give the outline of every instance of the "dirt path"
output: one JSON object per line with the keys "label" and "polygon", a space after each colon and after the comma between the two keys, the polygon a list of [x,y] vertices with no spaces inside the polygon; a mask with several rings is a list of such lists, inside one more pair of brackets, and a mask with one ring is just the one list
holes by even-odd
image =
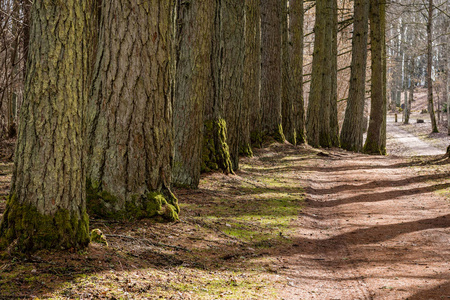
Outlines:
{"label": "dirt path", "polygon": [[[448,198],[450,183],[448,165],[431,164],[423,165],[419,159],[414,163],[404,158],[382,157],[372,157],[333,151],[330,157],[319,158],[310,165],[308,174],[302,175],[302,182],[307,188],[307,207],[297,223],[299,234],[292,249],[286,252],[282,259],[284,266],[288,266],[284,273],[288,282],[283,293],[283,299],[450,299],[450,210]],[[447,192],[447,198],[442,195]]]}
{"label": "dirt path", "polygon": [[416,135],[406,131],[407,130],[402,129],[403,124],[401,122],[395,123],[393,116],[389,115],[387,119],[387,130],[388,134],[387,141],[388,145],[389,153],[398,155],[407,156],[432,155],[441,155],[446,153],[447,144],[442,145],[439,148],[431,145],[428,143],[422,140]]}

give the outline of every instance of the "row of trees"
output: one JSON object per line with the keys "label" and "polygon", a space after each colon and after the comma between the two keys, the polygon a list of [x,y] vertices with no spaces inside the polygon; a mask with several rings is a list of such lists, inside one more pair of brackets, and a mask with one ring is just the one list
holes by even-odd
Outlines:
{"label": "row of trees", "polygon": [[[340,134],[337,111],[337,43],[338,21],[338,0],[315,0],[314,50],[308,105],[305,113],[303,99],[303,32],[304,0],[239,0],[195,1],[130,0],[124,1],[75,0],[57,1],[43,0],[33,2],[26,78],[11,191],[0,227],[0,246],[12,245],[24,251],[46,248],[84,247],[89,241],[88,215],[110,218],[130,218],[153,217],[176,221],[180,207],[170,189],[172,185],[197,187],[201,171],[219,170],[230,174],[239,168],[239,155],[252,155],[252,145],[259,145],[267,138],[299,144],[306,141],[314,147],[341,146],[345,149],[377,154],[386,152],[386,88],[385,5],[381,0],[355,0],[351,79],[346,116]],[[363,148],[363,121],[368,36],[371,40],[371,112],[367,139]]]}

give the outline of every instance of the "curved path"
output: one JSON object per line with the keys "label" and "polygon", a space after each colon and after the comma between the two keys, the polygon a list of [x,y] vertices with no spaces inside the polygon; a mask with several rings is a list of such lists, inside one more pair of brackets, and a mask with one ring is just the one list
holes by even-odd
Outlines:
{"label": "curved path", "polygon": [[[368,299],[408,299],[412,300],[427,299],[450,299],[450,181],[448,160],[437,157],[425,165],[422,159],[413,160],[402,157],[370,156],[339,151],[332,151],[329,157],[318,156],[308,164],[307,168],[298,167],[298,174],[301,186],[306,186],[306,208],[295,224],[299,229],[293,245],[279,260],[286,283],[283,288],[282,299],[338,299],[345,300]],[[390,125],[391,134],[412,151],[429,154],[442,153],[433,147],[425,145],[421,140],[406,133],[395,125]]]}
{"label": "curved path", "polygon": [[402,129],[400,123],[394,123],[394,117],[388,116],[387,121],[387,146],[388,150],[394,150],[394,154],[399,149],[393,149],[398,147],[402,148],[401,151],[404,156],[434,155],[438,155],[445,154],[446,149],[439,149],[427,143],[416,136]]}

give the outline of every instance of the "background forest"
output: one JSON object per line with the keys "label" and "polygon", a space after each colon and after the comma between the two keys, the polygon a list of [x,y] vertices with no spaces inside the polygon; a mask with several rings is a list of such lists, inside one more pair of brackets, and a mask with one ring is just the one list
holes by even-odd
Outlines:
{"label": "background forest", "polygon": [[[387,155],[387,121],[391,116],[405,124],[413,122],[412,115],[429,126],[429,132],[450,131],[449,105],[449,44],[450,2],[445,0],[301,0],[234,0],[200,1],[194,0],[60,1],[0,0],[0,155],[3,161],[15,161],[5,173],[13,173],[1,206],[0,245],[5,257],[35,253],[43,249],[56,249],[71,253],[84,250],[92,240],[106,245],[109,238],[134,239],[128,235],[110,232],[106,235],[91,224],[127,224],[147,220],[164,232],[173,230],[153,222],[180,222],[180,213],[191,208],[178,202],[177,196],[199,188],[203,174],[240,175],[250,169],[249,162],[255,151],[266,155],[266,148],[279,163],[274,145],[289,145],[299,153],[305,149],[340,149],[372,155]],[[303,194],[293,188],[278,202],[264,204],[269,208],[292,206],[294,216],[300,208],[290,198]],[[187,252],[185,248],[162,243],[153,244],[149,238],[136,241]],[[261,188],[274,191],[282,186],[266,182]],[[426,98],[427,107],[417,111],[417,102]],[[217,219],[223,212],[208,212]],[[284,232],[280,229],[276,239],[282,239]],[[254,209],[241,203],[243,211]],[[226,238],[234,235],[220,230]],[[277,222],[286,222],[284,214]],[[201,227],[206,221],[198,218]],[[234,226],[225,222],[225,229]]]}

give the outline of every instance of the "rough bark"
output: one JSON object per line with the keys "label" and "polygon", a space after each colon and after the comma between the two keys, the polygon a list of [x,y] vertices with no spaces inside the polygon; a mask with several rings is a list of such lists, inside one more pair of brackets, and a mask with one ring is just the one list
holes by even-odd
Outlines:
{"label": "rough bark", "polygon": [[303,21],[304,17],[303,0],[289,0],[290,9],[290,13],[289,17],[291,38],[292,42],[290,63],[292,71],[290,75],[291,81],[291,96],[293,100],[294,114],[294,119],[296,138],[296,143],[301,144],[306,142],[305,129],[305,117],[303,91]]}
{"label": "rough bark", "polygon": [[233,168],[230,156],[230,152],[227,140],[227,124],[224,117],[224,106],[222,94],[223,93],[221,75],[221,61],[220,59],[222,50],[221,39],[222,33],[221,29],[222,25],[222,11],[220,7],[221,4],[219,0],[214,0],[214,21],[213,37],[211,44],[212,54],[210,58],[211,70],[210,80],[212,84],[209,97],[205,99],[204,114],[204,139],[202,153],[202,162],[201,171],[206,172],[216,170],[220,170],[226,173],[233,173]]}
{"label": "rough bark", "polygon": [[284,134],[287,141],[294,145],[296,144],[296,137],[294,119],[294,112],[292,92],[291,93],[292,85],[297,83],[292,82],[291,76],[290,47],[288,21],[289,10],[287,0],[280,1],[282,18],[281,19],[282,47],[281,45],[282,65],[282,125]]}
{"label": "rough bark", "polygon": [[354,25],[352,43],[352,57],[349,95],[344,120],[341,132],[341,147],[346,150],[358,152],[362,151],[363,145],[363,136],[364,130],[363,126],[364,120],[365,89],[367,58],[368,19],[369,13],[369,0],[355,0],[354,7]]}
{"label": "rough bark", "polygon": [[89,220],[86,213],[85,172],[83,160],[83,110],[87,97],[86,80],[88,67],[87,36],[90,13],[89,1],[66,0],[68,1],[35,1],[32,10],[28,67],[25,86],[25,99],[21,111],[21,120],[15,158],[15,164],[10,195],[0,227],[0,246],[10,245],[21,251],[32,251],[44,248],[80,248],[86,246],[89,242],[88,226]]}
{"label": "rough bark", "polygon": [[364,152],[371,154],[383,154],[383,130],[384,116],[385,112],[383,106],[385,106],[383,88],[384,90],[383,67],[383,47],[381,13],[380,0],[371,0],[369,17],[370,21],[371,56],[371,68],[372,72],[371,85],[371,108],[368,132],[367,138],[364,147]]}
{"label": "rough bark", "polygon": [[220,64],[219,78],[220,84],[219,88],[220,90],[219,96],[223,99],[219,100],[224,104],[224,115],[227,126],[227,138],[233,170],[239,169],[239,155],[241,120],[241,114],[243,98],[243,77],[244,71],[243,67],[244,63],[244,24],[245,26],[244,11],[245,1],[239,0],[218,0],[216,9],[219,10],[220,18],[219,24],[220,28],[220,39],[215,40],[215,42],[220,42],[220,56],[215,58],[221,60],[217,63]]}
{"label": "rough bark", "polygon": [[261,132],[263,137],[270,136],[282,143],[285,139],[282,127],[281,104],[281,80],[282,76],[281,65],[281,6],[279,0],[265,0],[261,2],[261,42],[262,46],[261,51],[261,105],[262,109],[261,120]]}
{"label": "rough bark", "polygon": [[428,0],[428,8],[427,31],[427,75],[426,77],[427,87],[428,109],[430,116],[432,128],[432,132],[435,133],[439,132],[438,130],[435,113],[433,98],[433,91],[432,70],[433,58],[432,47],[433,47],[432,43],[433,35],[432,37],[433,29],[433,0]]}
{"label": "rough bark", "polygon": [[172,133],[172,110],[170,90],[170,54],[171,18],[172,1],[147,1],[130,0],[126,1],[103,1],[99,43],[91,93],[88,105],[88,139],[90,143],[88,150],[88,207],[90,213],[104,217],[121,218],[161,217],[168,220],[175,220],[179,210],[176,199],[170,191],[173,140]]}
{"label": "rough bark", "polygon": [[330,13],[330,24],[328,28],[330,32],[331,36],[331,41],[332,43],[330,48],[331,52],[329,59],[330,61],[330,73],[331,78],[330,107],[330,133],[331,145],[335,147],[339,147],[340,145],[339,129],[338,110],[337,103],[338,99],[337,82],[338,63],[337,59],[338,53],[338,43],[337,39],[338,27],[338,11],[337,0],[333,0],[328,4],[331,4]]}
{"label": "rough bark", "polygon": [[331,72],[332,40],[332,31],[328,29],[331,24],[331,10],[332,6],[329,1],[321,0],[316,1],[316,19],[314,29],[315,35],[310,92],[308,105],[307,118],[307,122],[306,126],[308,143],[314,147],[329,147],[332,145],[331,140],[331,130],[330,126],[331,110],[331,93],[332,87]]}
{"label": "rough bark", "polygon": [[260,126],[260,87],[259,89],[260,76],[260,0],[245,0],[245,21],[244,38],[245,44],[243,90],[243,104],[241,114],[240,151],[240,155],[253,156],[251,144],[260,145],[260,140],[257,134]]}
{"label": "rough bark", "polygon": [[198,187],[202,160],[203,124],[204,115],[203,111],[205,100],[210,96],[211,86],[210,82],[211,68],[210,58],[211,54],[211,43],[213,31],[214,2],[194,0],[189,3],[183,2],[178,2],[176,23],[177,27],[176,35],[177,39],[177,54],[173,120],[174,132],[174,157],[172,175],[172,181],[174,185],[186,186],[194,188]]}

